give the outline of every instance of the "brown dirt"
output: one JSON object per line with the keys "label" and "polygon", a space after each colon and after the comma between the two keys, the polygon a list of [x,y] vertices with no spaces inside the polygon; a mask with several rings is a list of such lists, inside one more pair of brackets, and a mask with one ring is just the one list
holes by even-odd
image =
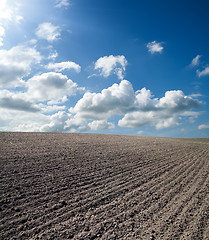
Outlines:
{"label": "brown dirt", "polygon": [[0,135],[0,169],[1,173],[0,186],[0,239],[7,239],[121,239],[161,239],[205,239],[209,239],[209,139],[180,139],[145,137],[112,135],[78,134],[20,133],[2,133]]}

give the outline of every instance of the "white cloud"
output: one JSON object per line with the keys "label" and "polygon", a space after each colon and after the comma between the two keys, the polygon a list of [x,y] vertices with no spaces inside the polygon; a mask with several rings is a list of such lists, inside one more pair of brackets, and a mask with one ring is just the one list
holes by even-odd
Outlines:
{"label": "white cloud", "polygon": [[105,56],[98,59],[95,64],[95,70],[97,69],[101,70],[100,74],[104,77],[106,77],[111,76],[109,75],[113,73],[115,74],[119,77],[118,78],[122,80],[124,76],[123,77],[123,72],[125,71],[127,63],[128,63],[124,56],[122,55],[115,56],[111,55],[109,56]]}
{"label": "white cloud", "polygon": [[145,131],[141,131],[141,130],[137,132],[138,135],[142,135],[144,132]]}
{"label": "white cloud", "polygon": [[157,131],[158,130],[166,128],[180,125],[179,121],[178,123],[179,117],[175,116],[172,117],[169,117],[164,119],[163,120],[160,116],[158,122],[154,123],[156,127]]}
{"label": "white cloud", "polygon": [[57,105],[47,105],[41,104],[39,105],[43,113],[50,113],[59,111],[63,111],[67,108],[66,107],[64,104],[63,106]]}
{"label": "white cloud", "polygon": [[208,129],[209,131],[209,125],[203,124],[201,125],[199,125],[198,128],[199,130],[203,130]]}
{"label": "white cloud", "polygon": [[37,44],[37,40],[36,39],[32,39],[28,41],[29,45],[36,45]]}
{"label": "white cloud", "polygon": [[188,118],[190,123],[194,123],[198,117],[202,112],[190,111],[186,111],[182,113],[181,112],[180,116],[185,117],[187,117]]}
{"label": "white cloud", "polygon": [[5,30],[3,26],[0,25],[0,47],[3,46],[3,38],[5,34]]}
{"label": "white cloud", "polygon": [[204,95],[200,94],[192,94],[189,96],[194,97],[202,97]]}
{"label": "white cloud", "polygon": [[41,110],[38,106],[30,102],[18,97],[15,93],[10,92],[6,90],[2,90],[4,91],[0,91],[0,108],[13,109],[13,110],[29,112],[37,112]]}
{"label": "white cloud", "polygon": [[[68,101],[68,98],[65,94],[64,96],[58,99],[51,99],[46,103],[49,105],[63,104],[64,103]],[[83,88],[82,90],[84,90]]]}
{"label": "white cloud", "polygon": [[104,120],[98,120],[94,121],[88,124],[88,125],[90,129],[91,130],[95,131],[99,130],[103,130],[115,128],[115,125],[112,123],[108,122]]}
{"label": "white cloud", "polygon": [[[122,80],[119,84],[114,84],[108,88],[103,90],[99,93],[94,93],[86,92],[80,100],[70,109],[71,113],[66,112],[66,102],[69,96],[73,96],[79,91],[84,91],[84,88],[80,88],[76,83],[60,72],[67,69],[73,69],[77,72],[80,72],[81,66],[71,61],[55,63],[51,62],[45,67],[54,72],[40,73],[25,81],[25,77],[31,73],[31,68],[34,64],[41,63],[42,57],[35,47],[21,46],[17,46],[7,50],[0,50],[0,87],[12,87],[21,86],[25,88],[20,92],[10,92],[7,90],[0,91],[0,113],[5,115],[0,117],[0,130],[8,130],[10,124],[13,124],[9,130],[28,131],[46,131],[57,132],[94,131],[115,128],[114,124],[106,120],[113,115],[123,115],[122,119],[117,123],[122,127],[140,127],[144,125],[150,125],[160,129],[178,125],[180,120],[185,117],[195,118],[199,115],[190,110],[198,108],[202,103],[194,98],[194,94],[186,97],[182,91],[167,91],[164,97],[159,99],[154,97],[149,89],[143,88],[138,91],[134,92],[132,85],[129,81],[123,80],[127,62],[124,56],[106,56],[98,59],[95,64],[95,69],[100,70],[100,74],[105,77],[115,74]],[[50,23],[42,23],[51,25],[55,28],[55,32],[47,33],[43,35],[39,32],[39,37],[52,42],[60,36],[60,29]],[[0,36],[4,34],[3,26],[0,30]],[[55,51],[54,55],[49,58],[53,59],[58,56]],[[37,42],[33,40],[30,44],[34,45]],[[16,119],[11,119],[13,114]],[[39,25],[39,31],[43,26]],[[90,119],[95,121],[89,123]],[[58,35],[54,34],[58,30]],[[35,113],[38,115],[36,120]]]}
{"label": "white cloud", "polygon": [[208,75],[209,75],[209,66],[208,66],[206,67],[205,68],[205,69],[201,71],[199,70],[196,71],[196,72],[198,76],[198,77],[202,77]]}
{"label": "white cloud", "polygon": [[7,20],[11,21],[12,19],[13,11],[11,7],[12,6],[9,6],[8,0],[1,0],[0,3],[0,21]]}
{"label": "white cloud", "polygon": [[1,0],[0,3],[0,23],[4,23],[9,21],[13,21],[19,23],[23,18],[19,13],[19,8],[20,4],[18,4],[18,1],[5,0]]}
{"label": "white cloud", "polygon": [[87,124],[85,119],[79,118],[78,116],[74,116],[64,111],[60,111],[50,116],[50,122],[44,125],[40,128],[40,131],[47,132],[78,132],[93,131],[110,129],[115,127],[113,123],[108,122],[104,120],[94,121]]}
{"label": "white cloud", "polygon": [[37,29],[36,32],[37,37],[41,39],[44,39],[50,42],[52,42],[56,40],[58,40],[61,35],[61,30],[59,26],[56,26],[49,22],[45,22],[41,24],[40,24]]}
{"label": "white cloud", "polygon": [[157,99],[153,99],[152,96],[151,91],[146,89],[147,88],[142,88],[142,89],[137,91],[136,93],[135,102],[135,109],[139,109],[142,110],[147,111],[151,109],[151,110],[156,107],[155,106]]}
{"label": "white cloud", "polygon": [[56,0],[56,4],[55,7],[59,8],[64,7],[69,7],[70,5],[69,1],[67,0]]}
{"label": "white cloud", "polygon": [[49,63],[46,67],[47,69],[54,70],[57,72],[60,72],[66,69],[73,69],[77,72],[80,72],[81,70],[81,69],[80,65],[79,65],[75,63],[70,61],[65,61],[67,62],[53,63]]}
{"label": "white cloud", "polygon": [[195,67],[199,65],[200,63],[200,61],[201,55],[197,55],[192,61],[190,65],[190,66]]}
{"label": "white cloud", "polygon": [[103,89],[101,93],[94,93],[86,92],[83,97],[77,103],[74,108],[71,108],[70,111],[77,114],[82,118],[99,120],[100,119],[105,119],[111,116],[111,115],[127,113],[125,112],[129,111],[134,106],[135,96],[133,88],[130,82],[126,80],[122,80],[120,84],[114,84],[110,87],[106,89]]}
{"label": "white cloud", "polygon": [[119,119],[118,125],[122,127],[138,128],[143,126],[148,125],[155,126],[157,130],[164,128],[170,127],[178,125],[178,120],[179,118],[175,115],[177,114],[170,114],[165,111],[150,111],[146,112],[140,111],[134,111],[136,112],[127,113],[120,121]]}
{"label": "white cloud", "polygon": [[[78,92],[76,91],[81,91],[85,90],[83,88],[79,88],[77,84],[67,77],[67,76],[60,73],[50,72],[46,73],[44,73],[40,75],[36,75],[27,81],[26,86],[28,87],[27,98],[36,101],[42,101],[53,100],[60,101],[64,96],[70,96],[74,95]],[[66,101],[68,99],[65,97]]]}
{"label": "white cloud", "polygon": [[70,132],[74,132],[79,131],[84,132],[89,130],[89,127],[90,126],[86,125],[86,120],[81,118],[77,116],[71,116],[71,118],[70,118],[66,121],[65,130],[66,131]]}
{"label": "white cloud", "polygon": [[162,97],[156,105],[157,108],[161,109],[168,109],[172,112],[179,112],[181,111],[194,109],[199,107],[200,105],[200,101],[196,100],[195,100],[190,96],[185,96],[183,92],[180,90],[176,90],[172,91],[168,91],[165,93],[165,97]]}
{"label": "white cloud", "polygon": [[55,115],[50,116],[50,123],[43,125],[40,129],[40,131],[45,132],[64,132],[65,126],[66,126],[66,122],[71,116],[71,114],[69,114],[64,111],[58,111],[60,112],[53,114]]}
{"label": "white cloud", "polygon": [[50,116],[50,122],[44,125],[40,128],[40,131],[45,132],[69,132],[84,131],[89,130],[89,126],[85,126],[85,120],[78,118],[75,117],[68,113],[64,111],[60,111]]}
{"label": "white cloud", "polygon": [[13,110],[8,109],[0,108],[0,131],[12,131],[31,132],[37,132],[40,130],[40,126],[41,126],[49,122],[49,116],[44,115],[39,112],[18,111],[11,109]]}
{"label": "white cloud", "polygon": [[160,53],[162,52],[164,48],[163,48],[162,44],[164,43],[160,42],[159,43],[155,41],[151,41],[153,42],[149,42],[147,45],[148,50],[151,54]]}
{"label": "white cloud", "polygon": [[15,19],[18,24],[20,24],[20,22],[24,19],[23,16],[17,15],[15,18]]}
{"label": "white cloud", "polygon": [[40,54],[35,48],[23,46],[18,46],[14,47],[9,50],[0,50],[0,87],[7,87],[11,86],[15,87],[15,86],[23,84],[22,78],[25,77],[30,74],[32,64],[40,63],[40,62],[42,58]]}
{"label": "white cloud", "polygon": [[[160,129],[169,127],[179,125],[178,121],[180,120],[180,117],[183,113],[186,117],[185,111],[198,108],[202,103],[198,100],[194,99],[190,96],[185,96],[183,92],[179,90],[175,91],[166,91],[165,96],[159,99],[152,99],[150,93],[146,93],[150,90],[144,90],[139,93],[141,95],[139,99],[136,95],[137,102],[136,100],[137,105],[136,106],[138,109],[132,112],[126,114],[119,122],[119,126],[137,128],[146,125],[151,125],[156,127],[156,129]],[[191,116],[191,112],[186,115]],[[141,98],[144,101],[140,101]]]}
{"label": "white cloud", "polygon": [[19,7],[18,2],[6,0],[0,0],[0,47],[3,46],[3,39],[5,35],[5,27],[8,27],[8,23],[12,22],[16,23],[20,23],[20,21],[24,19],[23,18],[20,14],[19,16]]}
{"label": "white cloud", "polygon": [[56,50],[53,52],[52,51],[48,57],[48,59],[55,60],[58,56],[58,54]]}
{"label": "white cloud", "polygon": [[179,90],[175,91],[167,91],[164,97],[158,99],[152,97],[150,90],[144,88],[134,93],[131,83],[126,80],[122,80],[120,84],[114,84],[110,87],[101,91],[101,93],[85,93],[83,97],[77,103],[74,108],[71,108],[70,111],[80,118],[98,120],[105,120],[114,115],[121,115],[125,114],[123,118],[119,122],[119,126],[137,128],[146,125],[151,125],[156,127],[156,129],[160,129],[178,125],[181,118],[181,116],[194,118],[198,115],[190,110],[199,108],[202,103],[198,100],[190,96],[185,96],[183,92]]}

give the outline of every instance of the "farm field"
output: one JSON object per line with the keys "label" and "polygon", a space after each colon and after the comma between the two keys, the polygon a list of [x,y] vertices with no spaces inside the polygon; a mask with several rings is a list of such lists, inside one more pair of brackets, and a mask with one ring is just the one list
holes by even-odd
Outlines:
{"label": "farm field", "polygon": [[8,133],[0,132],[0,141],[0,239],[71,239],[75,240],[100,239],[121,239],[138,240],[157,239],[161,240],[184,239],[209,239],[209,139],[184,139],[148,137],[74,133],[66,134],[44,133]]}

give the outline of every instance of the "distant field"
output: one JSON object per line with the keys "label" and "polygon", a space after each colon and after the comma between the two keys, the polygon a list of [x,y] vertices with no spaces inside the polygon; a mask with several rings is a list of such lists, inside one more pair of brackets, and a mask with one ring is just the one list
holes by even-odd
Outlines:
{"label": "distant field", "polygon": [[183,239],[204,240],[209,239],[209,139],[180,139],[128,136],[110,135],[82,134],[23,133],[6,133],[0,132],[0,139],[0,225],[0,239],[85,239],[123,239],[138,240],[155,239],[164,240]]}

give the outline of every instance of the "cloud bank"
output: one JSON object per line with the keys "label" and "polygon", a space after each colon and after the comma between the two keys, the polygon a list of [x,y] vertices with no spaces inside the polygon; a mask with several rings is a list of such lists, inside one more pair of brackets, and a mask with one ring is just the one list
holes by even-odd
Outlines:
{"label": "cloud bank", "polygon": [[97,120],[102,119],[106,119],[115,114],[122,114],[128,111],[133,108],[134,102],[134,91],[132,86],[130,82],[126,80],[122,80],[120,84],[114,84],[110,87],[101,91],[101,93],[94,93],[86,92],[82,98],[78,101],[74,108],[69,109],[71,112],[78,115],[83,118]]}
{"label": "cloud bank", "polygon": [[[14,126],[12,130],[16,130],[18,121],[20,125],[19,129],[30,129],[35,131],[56,132],[77,132],[106,130],[115,128],[115,124],[109,121],[110,118],[116,116],[119,118],[118,127],[135,128],[139,128],[143,126],[154,126],[157,130],[180,125],[182,118],[193,118],[198,115],[191,110],[197,109],[201,106],[202,102],[196,99],[194,95],[187,96],[180,90],[169,91],[165,92],[165,96],[161,98],[154,97],[149,89],[143,88],[135,92],[132,85],[128,80],[123,79],[128,62],[123,55],[101,57],[94,63],[94,69],[99,71],[101,76],[108,77],[112,74],[116,74],[119,80],[121,79],[120,83],[115,83],[111,86],[102,90],[99,93],[87,91],[61,72],[72,69],[78,73],[81,71],[81,66],[75,62],[69,61],[53,63],[55,62],[50,62],[44,66],[44,70],[48,70],[50,72],[38,73],[24,80],[30,73],[33,64],[40,64],[43,58],[35,47],[21,46],[17,46],[7,50],[0,50],[0,87],[21,86],[24,90],[13,91],[9,90],[0,90],[1,95],[0,100],[0,113],[4,114],[7,109],[7,117],[12,117],[12,110],[19,118]],[[84,92],[83,96],[77,101],[74,106],[67,110],[67,106],[70,98]],[[36,112],[39,123],[32,118]],[[51,37],[47,39],[48,34],[45,38],[49,41],[56,38]],[[20,119],[24,120],[24,124],[20,124]],[[1,118],[2,125],[6,118]],[[12,118],[8,122],[13,123]],[[19,112],[22,112],[21,118]]]}
{"label": "cloud bank", "polygon": [[[181,113],[188,117],[193,115],[192,109],[196,109],[201,106],[202,102],[190,96],[185,96],[183,92],[179,90],[175,91],[167,91],[164,97],[159,99],[152,96],[151,91],[144,88],[138,91],[134,92],[132,85],[128,80],[122,80],[120,84],[114,84],[110,87],[101,91],[101,93],[85,93],[83,97],[77,103],[74,108],[69,109],[71,113],[76,114],[76,117],[88,120],[105,120],[114,115],[124,115],[122,119],[117,123],[121,127],[125,127],[138,128],[147,125],[155,126],[157,130],[178,125],[181,118]],[[184,113],[188,110],[188,114]]]}

